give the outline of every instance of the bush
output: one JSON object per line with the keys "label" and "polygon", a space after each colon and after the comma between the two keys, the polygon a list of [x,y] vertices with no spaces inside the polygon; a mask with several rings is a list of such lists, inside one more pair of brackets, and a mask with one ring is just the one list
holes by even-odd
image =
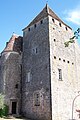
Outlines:
{"label": "bush", "polygon": [[8,114],[8,110],[9,112],[8,106],[4,104],[4,107],[0,109],[0,117],[7,116]]}

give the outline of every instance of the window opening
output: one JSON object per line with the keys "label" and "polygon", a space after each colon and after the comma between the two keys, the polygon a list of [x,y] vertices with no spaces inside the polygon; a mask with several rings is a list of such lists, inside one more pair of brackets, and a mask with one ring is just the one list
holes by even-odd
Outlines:
{"label": "window opening", "polygon": [[59,79],[60,80],[62,80],[62,69],[58,69]]}
{"label": "window opening", "polygon": [[52,18],[53,24],[55,22],[54,18],[53,20]]}
{"label": "window opening", "polygon": [[40,106],[40,93],[38,92],[39,93],[35,93],[34,96],[34,103],[35,101],[34,105],[36,106]]}
{"label": "window opening", "polygon": [[61,23],[59,23],[60,28],[61,27]]}

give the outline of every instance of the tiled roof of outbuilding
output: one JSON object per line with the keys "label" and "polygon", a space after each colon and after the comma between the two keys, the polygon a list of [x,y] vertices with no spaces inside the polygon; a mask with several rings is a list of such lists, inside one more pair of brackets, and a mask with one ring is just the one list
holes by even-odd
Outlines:
{"label": "tiled roof of outbuilding", "polygon": [[24,30],[34,24],[35,24],[42,19],[48,16],[49,15],[53,17],[55,19],[62,23],[66,26],[70,28],[71,30],[71,28],[62,21],[53,11],[49,8],[47,4],[46,4],[45,8],[39,13],[29,25],[22,30]]}
{"label": "tiled roof of outbuilding", "polygon": [[19,52],[19,54],[22,50],[22,37],[15,34],[13,34],[9,41],[10,42],[7,42],[5,49],[1,52],[3,53],[4,52],[8,52],[12,51]]}

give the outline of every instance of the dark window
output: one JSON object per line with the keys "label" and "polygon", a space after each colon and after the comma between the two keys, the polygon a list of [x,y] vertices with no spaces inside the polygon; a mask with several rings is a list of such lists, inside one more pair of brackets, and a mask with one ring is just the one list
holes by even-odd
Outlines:
{"label": "dark window", "polygon": [[66,32],[68,30],[67,26],[66,28],[65,26]]}
{"label": "dark window", "polygon": [[54,56],[54,59],[56,59],[56,56]]}
{"label": "dark window", "polygon": [[43,22],[43,20],[41,20],[41,25]]}
{"label": "dark window", "polygon": [[54,42],[56,42],[56,39],[54,39]]}
{"label": "dark window", "polygon": [[34,103],[35,101],[34,105],[36,106],[40,106],[40,93],[35,93],[34,96]]}
{"label": "dark window", "polygon": [[55,22],[54,18],[53,20],[52,18],[53,24]]}
{"label": "dark window", "polygon": [[15,88],[18,89],[18,84],[17,85],[16,83]]}
{"label": "dark window", "polygon": [[60,28],[61,27],[61,23],[59,23]]}
{"label": "dark window", "polygon": [[58,69],[59,79],[60,80],[62,80],[62,70],[60,69]]}
{"label": "dark window", "polygon": [[69,63],[69,61],[66,62]]}
{"label": "dark window", "polygon": [[65,62],[65,60],[62,61]]}
{"label": "dark window", "polygon": [[12,114],[16,114],[16,112],[17,102],[12,102]]}
{"label": "dark window", "polygon": [[28,31],[30,31],[30,28],[28,28]]}
{"label": "dark window", "polygon": [[61,60],[61,58],[58,59]]}
{"label": "dark window", "polygon": [[36,29],[36,24],[34,26]]}

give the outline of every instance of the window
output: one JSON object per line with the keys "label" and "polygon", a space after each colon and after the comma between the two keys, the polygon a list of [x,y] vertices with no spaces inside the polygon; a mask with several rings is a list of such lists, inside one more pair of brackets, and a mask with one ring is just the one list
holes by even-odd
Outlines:
{"label": "window", "polygon": [[74,63],[71,64],[74,65]]}
{"label": "window", "polygon": [[38,52],[37,47],[36,47],[32,49],[33,54],[37,54]]}
{"label": "window", "polygon": [[43,22],[43,20],[41,20],[41,25]]}
{"label": "window", "polygon": [[61,27],[61,23],[59,23],[60,28]]}
{"label": "window", "polygon": [[56,59],[56,56],[54,56],[54,59]]}
{"label": "window", "polygon": [[52,19],[53,23],[55,22],[54,19]]}
{"label": "window", "polygon": [[65,26],[66,32],[68,30],[67,26],[66,28]]}
{"label": "window", "polygon": [[28,31],[30,31],[30,28],[28,28]]}
{"label": "window", "polygon": [[36,24],[34,26],[36,29]]}
{"label": "window", "polygon": [[29,71],[27,74],[27,79],[26,77],[27,80],[25,81],[30,82],[31,78],[31,73]]}
{"label": "window", "polygon": [[69,63],[69,61],[66,62]]}
{"label": "window", "polygon": [[58,59],[61,60],[61,58]]}
{"label": "window", "polygon": [[16,83],[15,88],[18,89],[18,84],[17,85]]}
{"label": "window", "polygon": [[54,39],[54,42],[56,42],[56,39]]}
{"label": "window", "polygon": [[65,62],[64,58],[63,61],[64,62]]}
{"label": "window", "polygon": [[36,106],[40,106],[40,93],[38,92],[37,91],[34,95],[34,105]]}
{"label": "window", "polygon": [[58,69],[59,79],[60,80],[62,80],[62,70],[60,69]]}

